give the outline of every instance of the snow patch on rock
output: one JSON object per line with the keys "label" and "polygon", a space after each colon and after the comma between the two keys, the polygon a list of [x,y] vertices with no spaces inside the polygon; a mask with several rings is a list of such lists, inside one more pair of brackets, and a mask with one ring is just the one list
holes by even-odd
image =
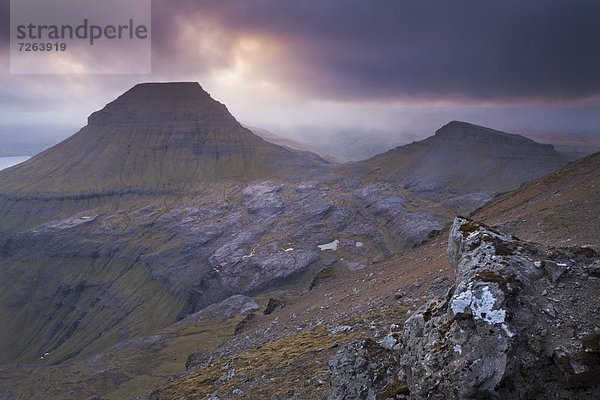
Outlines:
{"label": "snow patch on rock", "polygon": [[330,250],[336,251],[339,243],[339,240],[335,239],[337,240],[332,241],[332,242],[320,245],[318,245],[321,251]]}

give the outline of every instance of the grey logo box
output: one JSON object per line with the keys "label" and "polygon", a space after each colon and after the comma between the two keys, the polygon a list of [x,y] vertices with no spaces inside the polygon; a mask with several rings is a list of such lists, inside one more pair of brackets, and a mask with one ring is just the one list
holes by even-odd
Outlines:
{"label": "grey logo box", "polygon": [[151,74],[151,0],[11,0],[10,14],[10,74]]}

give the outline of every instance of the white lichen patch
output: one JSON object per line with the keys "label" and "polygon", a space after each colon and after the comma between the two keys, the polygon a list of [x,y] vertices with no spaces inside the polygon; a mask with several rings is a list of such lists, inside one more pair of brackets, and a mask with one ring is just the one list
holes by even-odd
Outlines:
{"label": "white lichen patch", "polygon": [[462,313],[465,309],[471,305],[473,296],[471,289],[469,289],[452,298],[451,303],[451,307],[454,314]]}
{"label": "white lichen patch", "polygon": [[471,288],[468,288],[467,290],[452,298],[450,306],[454,314],[463,313],[468,308],[470,309],[472,314],[475,319],[481,320],[489,324],[503,323],[506,315],[506,311],[502,309],[493,310],[496,301],[488,286],[482,288],[480,297],[475,294]]}
{"label": "white lichen patch", "polygon": [[475,318],[479,319],[491,324],[499,323],[503,323],[505,319],[506,311],[502,309],[493,310],[496,300],[490,291],[488,286],[484,286],[482,291],[482,295],[481,299],[475,298],[471,305],[471,309]]}
{"label": "white lichen patch", "polygon": [[577,374],[581,374],[587,372],[589,369],[586,365],[576,360],[571,360],[570,363],[574,373]]}

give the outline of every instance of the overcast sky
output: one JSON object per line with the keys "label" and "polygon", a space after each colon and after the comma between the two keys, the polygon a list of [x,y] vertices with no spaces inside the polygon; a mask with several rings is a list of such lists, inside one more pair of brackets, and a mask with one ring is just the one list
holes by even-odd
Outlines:
{"label": "overcast sky", "polygon": [[[136,83],[146,81],[197,80],[216,99],[226,104],[240,122],[309,141],[314,137],[335,133],[392,137],[400,143],[428,136],[447,121],[458,119],[513,132],[567,132],[600,135],[600,0],[568,0],[436,1],[366,0],[153,0],[152,5],[152,75],[9,75],[9,0],[0,0],[1,29],[0,34],[0,141],[19,136],[19,140],[56,141],[84,125],[87,117]],[[102,54],[102,60],[111,59],[111,54]],[[123,12],[114,6],[115,16]]]}

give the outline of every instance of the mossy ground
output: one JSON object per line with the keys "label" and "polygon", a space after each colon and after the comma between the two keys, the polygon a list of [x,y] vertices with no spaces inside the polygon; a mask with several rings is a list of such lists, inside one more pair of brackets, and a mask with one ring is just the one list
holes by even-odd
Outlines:
{"label": "mossy ground", "polygon": [[[131,399],[149,392],[158,385],[167,381],[172,376],[183,371],[189,354],[193,352],[212,349],[232,337],[236,326],[243,317],[237,316],[225,321],[209,321],[193,326],[174,326],[161,331],[158,335],[129,342],[114,347],[99,355],[53,367],[37,366],[32,365],[11,370],[9,374],[0,377],[0,387],[10,383],[13,399],[44,399],[51,398],[72,399],[103,398],[109,400]],[[70,387],[69,393],[65,393],[65,384]]]}
{"label": "mossy ground", "polygon": [[331,334],[331,329],[324,325],[318,325],[311,329],[284,337],[247,350],[234,355],[217,359],[187,375],[161,387],[153,393],[155,399],[204,399],[214,394],[221,398],[266,399],[324,399],[329,388],[328,360],[333,356],[339,347],[354,340],[369,338],[371,334],[365,320],[377,321],[383,324],[391,320],[402,322],[407,310],[406,305],[398,304],[340,320],[335,324],[352,326],[353,330]]}
{"label": "mossy ground", "polygon": [[[220,359],[175,382],[166,385],[155,394],[162,399],[190,399],[203,398],[215,392],[220,396],[231,396],[235,389],[241,390],[240,398],[289,398],[301,396],[307,399],[321,399],[326,391],[327,371],[328,371],[327,360],[335,351],[332,344],[347,342],[360,336],[358,332],[346,332],[330,335],[324,325],[320,325],[310,331],[297,334],[257,347],[231,357]],[[227,380],[228,373],[232,376]]]}

